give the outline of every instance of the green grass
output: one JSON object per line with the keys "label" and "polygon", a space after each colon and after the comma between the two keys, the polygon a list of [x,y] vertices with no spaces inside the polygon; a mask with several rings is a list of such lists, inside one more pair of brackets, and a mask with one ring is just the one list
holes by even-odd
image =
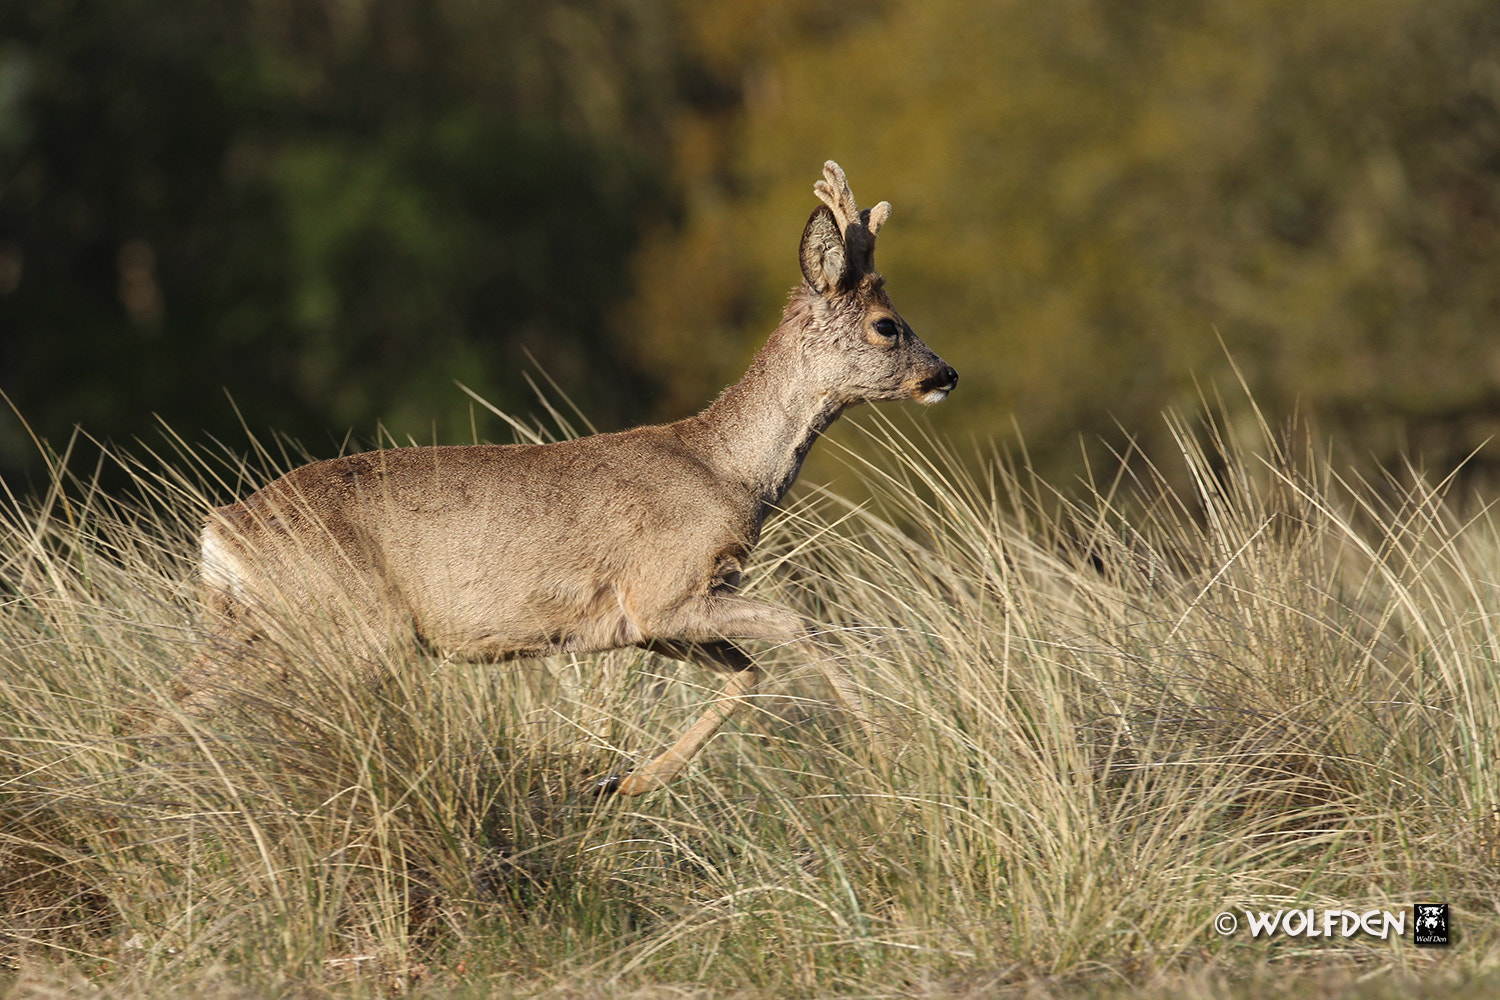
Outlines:
{"label": "green grass", "polygon": [[[135,462],[136,496],[106,498],[58,458],[51,496],[4,505],[0,531],[0,954],[12,972],[0,996],[235,997],[358,995],[627,997],[970,996],[1487,996],[1500,982],[1500,532],[1482,505],[1455,503],[1413,473],[1363,481],[1282,442],[1252,416],[1234,439],[1216,423],[1171,422],[1182,449],[1058,491],[1003,459],[961,459],[944,444],[870,417],[865,458],[849,457],[859,504],[816,489],[770,525],[747,586],[823,621],[892,731],[882,752],[861,745],[812,666],[770,652],[763,692],[670,789],[634,801],[594,797],[594,779],[661,748],[706,699],[716,680],[641,653],[484,666],[409,657],[378,690],[353,682],[343,662],[305,662],[292,683],[155,746],[128,735],[120,721],[131,705],[170,713],[169,678],[195,651],[195,526],[210,498],[239,495],[287,459],[251,467],[181,447]],[[1413,901],[1450,902],[1457,941],[1448,949],[1416,949],[1407,941],[1222,938],[1211,922],[1224,909],[1408,909]]]}

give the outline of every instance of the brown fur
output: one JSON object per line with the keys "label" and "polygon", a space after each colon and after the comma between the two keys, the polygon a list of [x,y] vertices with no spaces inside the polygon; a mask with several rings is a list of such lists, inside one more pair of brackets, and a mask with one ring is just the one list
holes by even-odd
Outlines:
{"label": "brown fur", "polygon": [[813,441],[846,407],[870,400],[916,398],[935,402],[956,384],[957,374],[920,341],[894,310],[873,267],[874,234],[890,212],[886,203],[861,214],[837,165],[829,162],[815,190],[824,203],[810,217],[800,250],[804,275],[779,324],[742,378],[700,414],[680,421],[551,444],[391,449],[317,462],[296,469],[242,501],[216,510],[203,532],[205,605],[215,642],[178,679],[184,710],[206,715],[248,670],[249,646],[290,642],[288,615],[295,615],[303,644],[309,632],[373,657],[396,644],[419,642],[438,653],[483,660],[642,646],[730,673],[724,692],[675,746],[621,781],[618,791],[633,796],[669,782],[753,688],[758,672],[740,643],[800,644],[818,654],[838,695],[868,730],[869,721],[852,678],[810,638],[813,626],[788,609],[738,595],[739,578],[767,516],[791,486]]}

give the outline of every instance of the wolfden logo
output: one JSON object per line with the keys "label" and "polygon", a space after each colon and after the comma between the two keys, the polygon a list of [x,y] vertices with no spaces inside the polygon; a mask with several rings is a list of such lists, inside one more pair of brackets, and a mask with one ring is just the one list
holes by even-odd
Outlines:
{"label": "wolfden logo", "polygon": [[1421,946],[1445,946],[1450,945],[1448,917],[1448,904],[1419,904],[1414,904],[1414,944]]}

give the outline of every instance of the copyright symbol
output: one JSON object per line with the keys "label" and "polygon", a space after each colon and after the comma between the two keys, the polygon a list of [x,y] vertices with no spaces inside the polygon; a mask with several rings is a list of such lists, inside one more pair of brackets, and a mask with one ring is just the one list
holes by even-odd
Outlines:
{"label": "copyright symbol", "polygon": [[1238,921],[1236,916],[1231,912],[1225,911],[1217,915],[1214,919],[1214,927],[1219,934],[1226,936],[1234,934],[1237,930],[1238,926]]}

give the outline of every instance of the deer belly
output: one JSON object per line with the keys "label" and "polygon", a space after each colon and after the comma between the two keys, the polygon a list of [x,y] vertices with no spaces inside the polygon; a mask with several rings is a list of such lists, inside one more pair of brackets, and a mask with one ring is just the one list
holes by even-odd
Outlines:
{"label": "deer belly", "polygon": [[420,637],[432,650],[467,659],[498,660],[572,652],[594,652],[638,644],[647,638],[614,586],[595,587],[588,596],[550,592],[531,593],[519,600],[497,601],[495,589],[467,594],[439,608],[426,603],[426,613],[419,612],[413,616]]}

